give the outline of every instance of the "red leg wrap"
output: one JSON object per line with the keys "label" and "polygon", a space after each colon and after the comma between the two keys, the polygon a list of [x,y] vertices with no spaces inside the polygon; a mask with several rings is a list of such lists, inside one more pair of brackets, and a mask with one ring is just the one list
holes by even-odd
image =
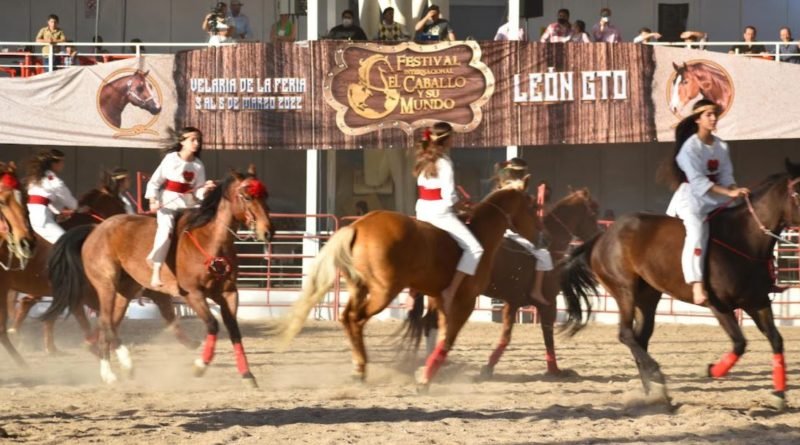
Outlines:
{"label": "red leg wrap", "polygon": [[214,355],[217,336],[214,334],[208,334],[205,342],[204,347],[201,358],[203,362],[207,365],[212,361]]}
{"label": "red leg wrap", "polygon": [[493,367],[498,363],[506,348],[509,343],[501,342],[492,353],[489,358],[488,366]]}
{"label": "red leg wrap", "polygon": [[773,354],[773,380],[775,391],[782,392],[786,391],[786,370],[784,356],[781,352],[780,354]]}
{"label": "red leg wrap", "polygon": [[432,353],[427,360],[424,375],[426,381],[430,382],[433,377],[445,361],[448,353],[444,348],[444,341],[440,341]]}
{"label": "red leg wrap", "polygon": [[719,378],[724,377],[735,364],[738,360],[739,356],[732,352],[727,352],[729,353],[724,354],[718,363],[712,366],[709,371],[712,378]]}
{"label": "red leg wrap", "polygon": [[548,373],[559,373],[560,371],[557,365],[557,361],[556,356],[554,351],[546,351],[546,359],[547,369]]}
{"label": "red leg wrap", "polygon": [[235,343],[233,346],[237,367],[238,372],[243,375],[249,372],[249,367],[248,363],[242,343]]}

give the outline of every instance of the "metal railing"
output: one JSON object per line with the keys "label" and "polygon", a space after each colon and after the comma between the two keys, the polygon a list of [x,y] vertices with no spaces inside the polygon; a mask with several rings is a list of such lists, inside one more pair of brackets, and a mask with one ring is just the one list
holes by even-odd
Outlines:
{"label": "metal railing", "polygon": [[[709,49],[723,49],[742,46],[749,43],[753,46],[762,46],[768,51],[760,53],[739,53],[738,48],[732,53],[738,56],[767,59],[781,62],[783,58],[800,57],[799,53],[789,53],[781,52],[781,46],[789,44],[795,46],[799,45],[797,41],[791,42],[775,41],[761,42],[725,41],[721,42],[715,41],[698,41],[694,42],[644,42],[648,45],[659,46],[682,47],[690,49],[698,49],[702,50]],[[771,47],[775,50],[770,52]]]}

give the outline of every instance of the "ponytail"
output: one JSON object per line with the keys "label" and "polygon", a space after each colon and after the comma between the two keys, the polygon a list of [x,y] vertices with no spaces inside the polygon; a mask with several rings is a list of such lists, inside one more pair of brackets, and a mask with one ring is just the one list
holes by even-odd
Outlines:
{"label": "ponytail", "polygon": [[63,160],[65,156],[63,152],[57,149],[42,150],[33,158],[28,161],[26,181],[27,184],[32,184],[39,183],[44,178],[47,171],[52,169],[52,165]]}

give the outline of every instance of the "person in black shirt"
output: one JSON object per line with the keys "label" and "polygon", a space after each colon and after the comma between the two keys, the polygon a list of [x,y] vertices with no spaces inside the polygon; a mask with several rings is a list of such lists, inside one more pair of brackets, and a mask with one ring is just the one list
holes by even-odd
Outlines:
{"label": "person in black shirt", "polygon": [[754,26],[747,26],[743,34],[744,41],[743,44],[732,46],[728,53],[747,54],[759,54],[766,53],[766,48],[760,44],[755,44],[756,40],[757,31]]}
{"label": "person in black shirt", "polygon": [[448,40],[452,41],[456,39],[454,31],[446,19],[441,18],[439,5],[431,5],[428,9],[426,14],[415,26],[416,35],[414,39],[418,42],[431,42]]}
{"label": "person in black shirt", "polygon": [[342,24],[336,26],[331,29],[326,37],[327,39],[340,40],[345,40],[364,41],[368,40],[366,35],[362,28],[354,24],[354,15],[353,11],[348,9],[343,11],[341,15],[342,20]]}

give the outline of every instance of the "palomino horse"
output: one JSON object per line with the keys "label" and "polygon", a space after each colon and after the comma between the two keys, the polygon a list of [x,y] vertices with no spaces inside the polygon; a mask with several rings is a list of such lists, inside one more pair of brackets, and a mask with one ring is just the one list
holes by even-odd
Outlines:
{"label": "palomino horse", "polygon": [[[157,290],[166,294],[183,296],[207,328],[206,342],[200,359],[195,362],[196,374],[202,375],[213,358],[219,325],[206,302],[207,297],[219,304],[222,317],[233,345],[238,371],[245,380],[255,385],[255,380],[249,369],[236,316],[238,308],[237,271],[234,224],[245,223],[252,229],[259,240],[264,241],[272,236],[272,225],[268,215],[266,187],[255,177],[255,170],[252,166],[247,177],[234,172],[219,186],[207,194],[200,207],[177,216],[175,236],[162,275],[164,286]],[[136,215],[116,215],[95,226],[82,226],[67,232],[56,244],[48,267],[54,292],[54,302],[43,317],[47,319],[58,316],[64,309],[79,307],[84,289],[94,291],[99,302],[99,321],[100,373],[104,382],[113,384],[117,379],[110,366],[110,348],[113,344],[123,370],[130,373],[133,365],[127,348],[118,341],[118,329],[129,303],[141,288],[149,285],[152,270],[145,260],[151,245],[140,240],[154,238],[157,223],[153,218]]]}
{"label": "palomino horse", "polygon": [[[0,254],[5,254],[0,265],[2,269],[2,273],[15,267],[14,263],[21,265],[28,264],[32,255],[32,251],[36,246],[36,240],[28,222],[26,209],[20,203],[17,196],[19,182],[16,177],[14,163],[0,163]],[[6,350],[19,365],[25,365],[24,361],[12,344],[6,330],[6,305],[3,301],[0,305],[0,341]],[[6,288],[1,295],[5,297],[8,292]]]}
{"label": "palomino horse", "polygon": [[704,98],[717,104],[723,112],[727,110],[733,97],[733,86],[729,77],[717,66],[701,62],[688,64],[684,62],[681,67],[674,63],[675,75],[671,91],[670,108],[673,113],[679,112],[695,99]]}
{"label": "palomino horse", "polygon": [[[47,263],[52,247],[50,243],[37,235],[37,242],[29,262],[25,268],[16,268],[0,272],[0,296],[9,289],[28,294],[21,299],[13,319],[12,327],[8,330],[10,334],[16,334],[33,306],[45,296],[53,294],[47,275]],[[66,230],[82,225],[98,223],[114,215],[126,213],[124,204],[117,193],[101,187],[89,191],[79,199],[79,208],[87,210],[73,213],[59,224]],[[158,307],[161,314],[180,342],[188,347],[195,347],[196,343],[186,337],[177,322],[171,296],[150,291],[148,295]],[[88,345],[92,346],[96,341],[96,336],[92,332],[89,322],[82,308],[73,312],[83,332]],[[50,354],[59,354],[54,342],[54,319],[45,320],[44,333],[45,351]],[[87,297],[83,303],[94,310],[98,309],[97,299]],[[9,297],[12,303],[16,300],[13,295]],[[0,247],[0,255],[4,254]]]}
{"label": "palomino horse", "polygon": [[[685,231],[680,220],[661,215],[633,214],[617,220],[609,230],[575,250],[565,264],[562,287],[568,306],[568,326],[573,333],[583,327],[581,299],[590,307],[588,297],[598,282],[616,299],[620,314],[619,338],[631,351],[635,359],[645,391],[668,401],[664,378],[657,363],[647,352],[648,342],[653,332],[656,307],[663,292],[685,302],[692,303],[692,289],[684,281],[680,259]],[[745,351],[746,341],[734,315],[734,309],[741,308],[751,316],[759,329],[769,340],[773,353],[773,403],[778,409],[785,406],[786,377],[782,338],[775,326],[769,293],[772,283],[772,256],[777,234],[786,226],[800,224],[800,164],[793,164],[786,160],[787,174],[772,175],[755,189],[747,203],[711,215],[705,284],[709,294],[709,307],[733,342],[733,351],[725,354],[718,363],[708,366],[708,376],[715,378],[723,378]]]}
{"label": "palomino horse", "polygon": [[121,128],[121,116],[126,106],[130,104],[143,109],[154,115],[161,113],[161,107],[157,93],[147,78],[149,73],[138,70],[132,74],[115,79],[102,85],[99,94],[99,103],[102,115],[107,122],[117,128]]}
{"label": "palomino horse", "polygon": [[[554,344],[554,328],[556,317],[556,297],[560,290],[561,266],[559,262],[567,253],[570,244],[575,238],[586,242],[598,233],[597,206],[585,188],[572,193],[555,204],[553,208],[544,217],[544,227],[550,238],[549,250],[556,266],[553,271],[545,273],[542,291],[550,304],[545,305],[531,299],[530,294],[533,284],[536,259],[515,242],[508,239],[503,240],[492,267],[491,280],[483,294],[492,298],[505,301],[503,309],[503,326],[500,341],[481,371],[483,377],[488,378],[492,376],[495,367],[510,342],[514,322],[519,308],[532,305],[536,307],[541,319],[541,326],[546,349],[547,375],[560,375],[562,371],[558,368]],[[419,293],[415,298],[414,307],[410,312],[406,326],[407,332],[404,339],[412,346],[418,346],[426,326],[435,325],[436,311],[429,311],[422,319],[423,299]]]}
{"label": "palomino horse", "polygon": [[[347,283],[349,299],[341,315],[342,322],[351,343],[355,377],[365,379],[367,358],[362,331],[367,320],[387,307],[402,289],[410,287],[430,296],[436,305],[440,306],[440,293],[449,283],[462,251],[451,237],[444,231],[399,213],[386,211],[374,211],[335,233],[319,254],[309,274],[301,294],[287,322],[284,334],[285,345],[298,334],[311,309],[322,299],[338,278],[336,270],[341,270]],[[526,181],[517,181],[516,187],[497,191],[491,194],[475,207],[470,227],[485,251],[474,276],[468,276],[456,292],[451,308],[446,315],[440,311],[439,327],[444,336],[428,359],[420,384],[425,389],[452,347],[459,332],[473,311],[476,298],[489,282],[492,264],[506,229],[511,229],[530,240],[536,240],[541,229],[532,200],[522,191]]]}

